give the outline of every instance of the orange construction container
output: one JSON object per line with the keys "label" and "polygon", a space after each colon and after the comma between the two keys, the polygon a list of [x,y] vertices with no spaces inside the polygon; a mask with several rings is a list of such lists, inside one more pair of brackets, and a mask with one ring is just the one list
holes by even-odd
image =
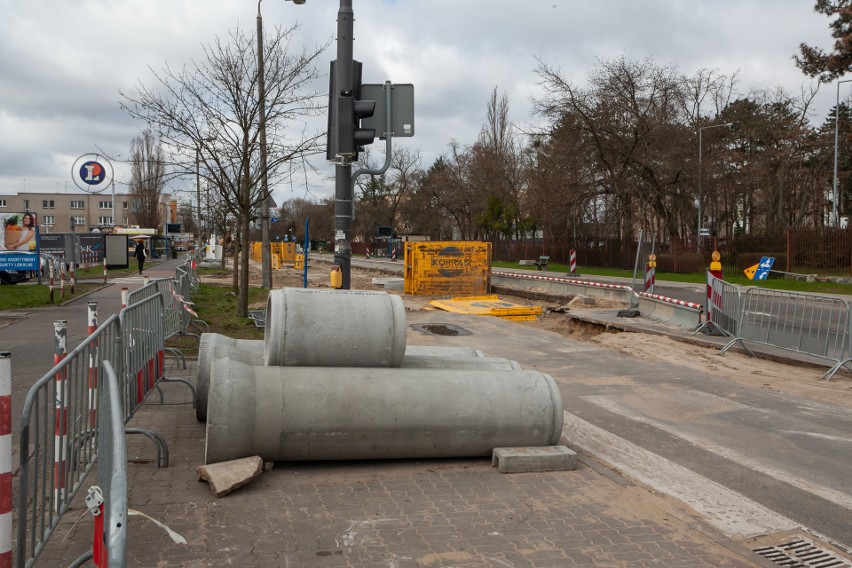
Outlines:
{"label": "orange construction container", "polygon": [[404,250],[404,290],[406,294],[423,295],[461,295],[472,296],[490,293],[491,267],[491,243],[472,241],[427,241],[423,242],[406,242]]}

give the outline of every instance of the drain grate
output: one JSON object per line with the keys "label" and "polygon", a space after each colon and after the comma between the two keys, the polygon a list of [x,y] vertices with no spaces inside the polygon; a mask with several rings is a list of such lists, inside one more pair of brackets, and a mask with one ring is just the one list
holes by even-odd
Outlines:
{"label": "drain grate", "polygon": [[767,546],[754,549],[754,552],[780,566],[788,568],[852,568],[852,563],[818,546],[809,540],[802,538],[797,538],[784,544],[773,546]]}

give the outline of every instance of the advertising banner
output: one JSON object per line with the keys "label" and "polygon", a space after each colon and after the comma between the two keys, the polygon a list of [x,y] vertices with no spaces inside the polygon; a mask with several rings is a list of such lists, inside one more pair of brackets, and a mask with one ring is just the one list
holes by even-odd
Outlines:
{"label": "advertising banner", "polygon": [[0,236],[0,270],[38,270],[38,261],[36,243],[37,225],[36,214],[28,212],[20,213],[5,213],[0,216],[3,231]]}
{"label": "advertising banner", "polygon": [[27,213],[7,213],[2,216],[4,230],[2,236],[2,241],[0,241],[0,250],[10,250],[23,252],[36,251],[36,213],[25,212]]}

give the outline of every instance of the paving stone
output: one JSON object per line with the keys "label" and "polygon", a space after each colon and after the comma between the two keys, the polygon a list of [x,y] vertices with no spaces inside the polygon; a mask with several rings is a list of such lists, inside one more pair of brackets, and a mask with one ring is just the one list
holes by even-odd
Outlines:
{"label": "paving stone", "polygon": [[554,471],[566,471],[576,469],[577,453],[565,446],[557,445],[558,446],[531,447],[495,448],[492,454],[492,466],[496,466],[501,473],[520,473]]}

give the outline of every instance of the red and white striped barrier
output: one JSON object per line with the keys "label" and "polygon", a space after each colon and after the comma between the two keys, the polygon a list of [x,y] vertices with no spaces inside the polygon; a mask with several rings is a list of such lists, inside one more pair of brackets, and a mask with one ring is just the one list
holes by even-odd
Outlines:
{"label": "red and white striped barrier", "polygon": [[0,568],[12,568],[12,535],[13,531],[12,518],[12,444],[11,427],[12,423],[11,412],[11,354],[3,351],[0,355]]}
{"label": "red and white striped barrier", "polygon": [[[66,455],[68,428],[68,388],[66,370],[64,369],[56,374],[55,422],[54,449],[54,503],[56,512],[60,509],[66,493]],[[54,320],[54,367],[64,360],[67,354],[67,320]]]}
{"label": "red and white striped barrier", "polygon": [[572,275],[576,273],[576,252],[574,249],[570,249],[569,252],[569,258],[570,274],[573,274]]}
{"label": "red and white striped barrier", "polygon": [[[89,422],[90,426],[93,430],[97,428],[98,375],[99,366],[98,357],[98,344],[94,343],[89,355],[88,384],[88,394]],[[87,332],[89,336],[93,335],[97,329],[98,325],[98,302],[88,302]]]}
{"label": "red and white striped barrier", "polygon": [[129,290],[126,286],[121,289],[121,307],[122,309],[128,306],[127,305],[127,304],[129,296]]}
{"label": "red and white striped barrier", "polygon": [[648,263],[646,267],[644,282],[644,291],[650,293],[654,294],[655,280],[655,267]]}
{"label": "red and white striped barrier", "polygon": [[669,297],[650,293],[644,292],[639,295],[645,297],[680,306],[698,310],[703,310],[703,305]]}

